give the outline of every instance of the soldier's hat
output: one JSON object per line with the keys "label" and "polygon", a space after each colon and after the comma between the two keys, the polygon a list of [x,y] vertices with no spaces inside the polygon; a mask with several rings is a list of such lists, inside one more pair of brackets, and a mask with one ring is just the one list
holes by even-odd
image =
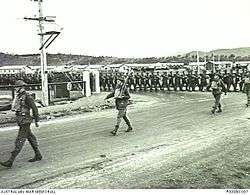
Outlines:
{"label": "soldier's hat", "polygon": [[23,86],[28,85],[22,80],[17,80],[15,83],[16,86]]}

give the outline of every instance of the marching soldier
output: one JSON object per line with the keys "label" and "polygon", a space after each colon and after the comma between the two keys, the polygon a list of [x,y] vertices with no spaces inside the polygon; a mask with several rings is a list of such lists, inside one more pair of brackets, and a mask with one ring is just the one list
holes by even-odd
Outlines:
{"label": "marching soldier", "polygon": [[168,92],[170,89],[169,88],[169,84],[167,72],[164,72],[162,76],[162,88],[164,91],[164,88],[167,88]]}
{"label": "marching soldier", "polygon": [[103,85],[104,91],[107,91],[108,89],[108,84],[109,80],[108,82],[108,76],[106,72],[103,77]]}
{"label": "marching soldier", "polygon": [[141,83],[140,88],[141,90],[143,85],[144,91],[146,91],[146,78],[144,73],[142,71],[141,73],[141,77],[140,75],[141,79]]}
{"label": "marching soldier", "polygon": [[138,72],[137,72],[135,76],[135,84],[134,91],[138,90],[137,89],[137,87],[138,85],[140,90],[141,89],[140,84],[140,76]]}
{"label": "marching soldier", "polygon": [[186,76],[184,71],[183,70],[181,77],[181,91],[185,90],[183,88],[185,87],[186,92],[188,87],[187,84],[188,86],[187,80],[187,76]]}
{"label": "marching soldier", "polygon": [[229,72],[228,74],[225,70],[225,73],[223,77],[223,81],[226,85],[228,93],[230,90],[230,88],[232,84],[232,76]]}
{"label": "marching soldier", "polygon": [[174,74],[174,91],[177,91],[177,88],[180,88],[180,77],[178,71]]}
{"label": "marching soldier", "polygon": [[113,131],[111,131],[111,134],[116,135],[120,125],[121,121],[122,117],[126,123],[128,127],[126,131],[127,132],[129,132],[133,130],[132,126],[128,118],[126,113],[127,111],[128,99],[129,101],[130,97],[129,91],[123,78],[124,77],[120,77],[117,83],[115,90],[106,97],[105,100],[113,97],[115,98],[115,102],[116,108],[118,111],[117,119],[115,127]]}
{"label": "marching soldier", "polygon": [[188,71],[187,78],[187,90],[190,91],[191,91],[191,86],[192,74],[189,72]]}
{"label": "marching soldier", "polygon": [[240,78],[239,85],[241,93],[243,91],[244,79],[244,72],[242,72],[242,74],[241,72],[239,76]]}
{"label": "marching soldier", "polygon": [[[13,151],[11,152],[11,156],[8,161],[4,162],[0,162],[1,165],[6,167],[11,168],[15,159],[20,152],[27,138],[29,142],[35,153],[35,154],[34,158],[30,159],[29,162],[41,161],[42,157],[42,156],[38,148],[38,144],[37,140],[35,136],[31,131],[30,126],[34,117],[36,127],[39,127],[38,123],[39,119],[38,114],[38,110],[31,96],[26,92],[24,87],[26,84],[23,80],[18,80],[15,84],[18,86],[17,91],[17,95],[13,103],[12,110],[15,111],[16,115],[16,120],[19,127],[19,131],[15,142],[15,147]],[[33,115],[33,119],[30,114],[30,110],[31,108]]]}
{"label": "marching soldier", "polygon": [[108,76],[108,91],[114,90],[113,89],[113,84],[114,86],[113,81],[113,76],[111,72]]}
{"label": "marching soldier", "polygon": [[220,100],[221,100],[221,96],[222,92],[224,92],[226,96],[226,89],[222,80],[220,79],[218,75],[215,75],[213,80],[211,84],[212,93],[215,99],[215,103],[212,110],[210,111],[214,114],[217,109],[217,112],[222,112]]}
{"label": "marching soldier", "polygon": [[172,71],[171,70],[168,76],[169,78],[169,87],[174,87],[174,79]]}
{"label": "marching soldier", "polygon": [[196,83],[197,79],[196,75],[195,75],[191,73],[189,80],[190,84],[190,89],[191,91],[195,91]]}
{"label": "marching soldier", "polygon": [[243,87],[243,92],[246,93],[247,99],[247,101],[246,106],[249,107],[250,103],[250,72],[248,72],[243,80],[243,84],[244,82]]}
{"label": "marching soldier", "polygon": [[153,91],[153,87],[155,83],[154,82],[154,76],[153,72],[152,72],[149,77],[150,91],[151,93]]}
{"label": "marching soldier", "polygon": [[236,73],[234,73],[233,76],[233,86],[235,93],[237,91],[237,87],[240,80],[239,75]]}
{"label": "marching soldier", "polygon": [[135,86],[135,78],[133,74],[134,73],[131,73],[128,78],[128,81],[129,89],[132,90],[132,84],[133,86],[134,91],[136,87]]}
{"label": "marching soldier", "polygon": [[148,72],[147,71],[145,78],[146,79],[145,82],[145,88],[144,88],[146,92],[148,86],[149,87],[151,88],[150,77]]}
{"label": "marching soldier", "polygon": [[204,91],[204,89],[207,85],[208,84],[207,81],[207,77],[205,73],[205,72],[202,74],[200,74],[201,83],[200,87],[200,91]]}
{"label": "marching soldier", "polygon": [[197,84],[200,92],[201,91],[202,91],[201,76],[201,74],[197,75]]}
{"label": "marching soldier", "polygon": [[158,71],[156,75],[154,75],[154,83],[155,91],[159,90],[158,89],[158,85],[160,89],[161,88],[160,79],[160,75]]}

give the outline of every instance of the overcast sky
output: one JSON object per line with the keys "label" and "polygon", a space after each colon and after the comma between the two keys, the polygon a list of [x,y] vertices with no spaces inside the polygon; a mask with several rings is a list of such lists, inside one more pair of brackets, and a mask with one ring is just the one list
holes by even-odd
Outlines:
{"label": "overcast sky", "polygon": [[[44,0],[44,15],[52,15],[57,16],[56,22],[64,28],[62,33],[49,49],[49,53],[66,53],[92,55],[98,56],[101,55],[107,56],[132,57],[166,56],[193,50],[199,50],[208,51],[213,49],[224,48],[243,47],[250,46],[250,0],[69,0]],[[0,51],[12,53],[38,53],[39,43],[36,22],[25,22],[21,18],[25,16],[34,16],[38,10],[37,4],[29,0],[1,0],[0,13],[1,28],[0,45]],[[46,27],[50,30],[59,27],[55,25],[50,25]]]}

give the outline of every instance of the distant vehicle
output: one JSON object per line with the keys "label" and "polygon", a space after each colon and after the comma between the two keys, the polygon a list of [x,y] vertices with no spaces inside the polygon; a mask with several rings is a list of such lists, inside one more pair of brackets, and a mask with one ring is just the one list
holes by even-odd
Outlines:
{"label": "distant vehicle", "polygon": [[11,96],[5,95],[0,95],[0,111],[4,111],[11,110],[12,98]]}

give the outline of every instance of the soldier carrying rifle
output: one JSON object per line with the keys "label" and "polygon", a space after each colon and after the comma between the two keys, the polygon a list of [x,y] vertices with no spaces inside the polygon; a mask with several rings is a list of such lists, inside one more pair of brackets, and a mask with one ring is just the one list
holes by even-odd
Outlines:
{"label": "soldier carrying rifle", "polygon": [[250,72],[248,72],[245,77],[242,81],[244,85],[243,86],[243,92],[246,93],[247,101],[246,106],[249,107],[250,103]]}
{"label": "soldier carrying rifle", "polygon": [[120,125],[122,117],[126,123],[128,127],[126,131],[126,132],[130,132],[133,129],[131,124],[127,116],[127,109],[128,101],[130,98],[129,90],[128,89],[126,85],[126,80],[122,77],[120,77],[117,82],[116,88],[115,89],[112,93],[108,94],[105,100],[113,97],[115,98],[115,102],[116,108],[118,111],[117,119],[115,127],[113,131],[111,131],[111,134],[116,135]]}
{"label": "soldier carrying rifle", "polygon": [[227,90],[226,92],[226,88],[223,82],[219,77],[218,75],[215,75],[213,80],[210,84],[215,101],[215,103],[211,111],[214,114],[217,109],[217,112],[222,112],[220,100],[221,100],[221,96],[222,92],[224,92],[226,96]]}
{"label": "soldier carrying rifle", "polygon": [[[16,117],[16,121],[19,127],[19,129],[17,137],[15,143],[15,147],[11,154],[10,159],[5,162],[0,162],[1,165],[7,167],[7,168],[11,168],[15,159],[17,156],[21,151],[24,145],[26,140],[28,140],[30,144],[33,149],[35,154],[34,158],[30,159],[29,162],[41,161],[42,157],[42,156],[38,147],[38,142],[35,136],[31,131],[30,126],[34,118],[36,127],[39,127],[38,122],[39,121],[38,110],[36,106],[32,97],[27,93],[25,89],[26,84],[23,80],[18,80],[15,84],[17,87],[17,95],[14,101],[12,108],[13,111],[15,111]],[[32,110],[33,116],[33,118],[30,114],[30,110]]]}

